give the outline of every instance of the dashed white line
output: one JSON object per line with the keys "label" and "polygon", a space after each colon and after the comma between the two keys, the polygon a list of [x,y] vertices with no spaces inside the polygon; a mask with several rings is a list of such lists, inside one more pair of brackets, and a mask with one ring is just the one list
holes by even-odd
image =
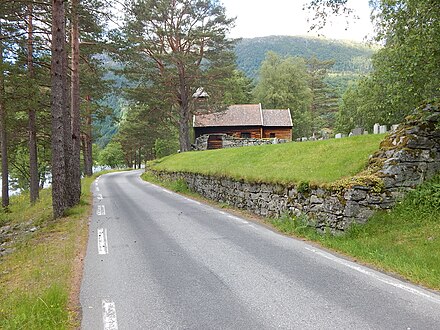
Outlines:
{"label": "dashed white line", "polygon": [[100,255],[107,254],[108,254],[108,246],[107,229],[101,228],[100,227],[97,231],[98,237],[98,252]]}
{"label": "dashed white line", "polygon": [[371,277],[381,282],[408,292],[428,299],[436,303],[440,304],[440,300],[439,298],[429,294],[417,289],[404,284],[396,280],[394,280],[368,270],[360,266],[355,265],[348,262],[344,260],[327,253],[311,248],[306,247],[305,249],[334,262],[336,262],[349,268]]}
{"label": "dashed white line", "polygon": [[96,191],[99,192],[100,190],[100,189],[97,185],[96,187]]}
{"label": "dashed white line", "polygon": [[118,328],[115,303],[113,301],[109,300],[102,300],[103,318],[103,320],[104,330],[117,330]]}
{"label": "dashed white line", "polygon": [[97,197],[98,200],[102,200],[103,198],[102,194],[98,194]]}
{"label": "dashed white line", "polygon": [[97,214],[97,215],[102,216],[100,215],[104,215],[106,214],[105,211],[105,206],[103,205],[98,205]]}

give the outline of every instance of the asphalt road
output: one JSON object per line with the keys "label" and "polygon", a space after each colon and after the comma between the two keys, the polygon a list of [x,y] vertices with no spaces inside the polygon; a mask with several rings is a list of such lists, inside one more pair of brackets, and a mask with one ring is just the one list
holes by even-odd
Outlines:
{"label": "asphalt road", "polygon": [[330,329],[440,329],[440,296],[436,294],[336,256],[301,241],[280,235],[260,225],[170,192],[141,180],[139,171],[105,174],[94,183],[94,213],[90,226],[90,234],[81,293],[81,301],[83,314],[82,329]]}

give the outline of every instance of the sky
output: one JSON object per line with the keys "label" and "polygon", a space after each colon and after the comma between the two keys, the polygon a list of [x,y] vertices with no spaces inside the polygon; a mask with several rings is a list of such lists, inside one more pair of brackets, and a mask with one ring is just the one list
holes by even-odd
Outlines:
{"label": "sky", "polygon": [[[301,9],[308,0],[219,0],[224,4],[228,17],[237,17],[236,26],[231,32],[231,37],[237,38],[241,37],[246,38],[259,37],[273,35],[289,35],[294,36],[303,35],[316,36],[317,32],[308,33],[309,25],[307,18],[313,18],[313,13]],[[370,21],[370,10],[368,6],[368,0],[348,0],[349,7],[354,9],[359,20],[350,22],[348,29],[345,30],[346,24],[345,18],[341,17],[334,18],[327,24],[326,28],[320,31],[320,34],[331,39],[341,39],[359,41],[363,41],[365,37],[373,35],[373,27]]]}

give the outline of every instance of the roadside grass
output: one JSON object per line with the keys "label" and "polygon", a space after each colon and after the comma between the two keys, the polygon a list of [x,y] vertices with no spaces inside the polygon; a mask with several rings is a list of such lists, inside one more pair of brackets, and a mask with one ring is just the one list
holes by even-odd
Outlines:
{"label": "roadside grass", "polygon": [[80,277],[77,266],[81,264],[81,251],[86,245],[88,233],[88,222],[91,206],[90,184],[98,175],[82,180],[82,194],[80,204],[66,212],[66,216],[58,220],[52,220],[51,193],[50,189],[41,190],[40,200],[32,207],[29,203],[27,194],[11,197],[10,213],[0,213],[0,222],[4,225],[24,225],[25,228],[34,227],[38,229],[34,232],[26,230],[19,236],[14,244],[15,252],[0,258],[0,325],[0,329],[70,329],[79,327],[78,302],[74,300],[77,294],[71,292],[77,288]]}
{"label": "roadside grass", "polygon": [[[361,263],[372,266],[380,270],[394,274],[412,282],[436,290],[440,290],[440,175],[410,193],[389,212],[379,212],[375,215],[364,225],[353,225],[344,235],[334,236],[329,233],[321,234],[309,226],[310,221],[306,216],[295,218],[285,215],[277,219],[265,218],[261,220],[280,232],[294,237],[306,239],[329,249],[347,256]],[[175,183],[171,181],[162,181],[149,172],[142,174],[143,179],[180,193],[191,196],[220,208],[226,208],[236,211],[247,217],[261,219],[253,214],[246,211],[234,209],[228,205],[215,202],[188,190],[185,182]]]}
{"label": "roadside grass", "polygon": [[410,281],[435,290],[440,290],[440,175],[424,184],[408,194],[404,199],[389,212],[378,212],[364,225],[353,225],[346,234],[339,236],[333,236],[329,234],[320,234],[307,225],[307,218],[293,218],[286,216],[275,219],[270,219],[269,223],[281,232],[298,237],[302,237],[319,243],[323,246],[350,256],[360,262],[370,264],[384,271],[397,274]]}
{"label": "roadside grass", "polygon": [[159,185],[165,188],[175,192],[187,195],[195,196],[198,194],[193,193],[189,188],[185,181],[183,180],[160,180],[150,172],[145,172],[141,174],[141,178],[145,181],[155,184]]}
{"label": "roadside grass", "polygon": [[210,175],[231,177],[235,179],[256,182],[293,183],[306,182],[316,184],[333,182],[339,179],[357,174],[365,168],[370,155],[379,149],[379,145],[385,135],[366,135],[340,139],[333,139],[321,141],[312,141],[300,143],[288,143],[282,144],[202,151],[180,153],[149,162],[149,166],[152,170],[199,173]]}

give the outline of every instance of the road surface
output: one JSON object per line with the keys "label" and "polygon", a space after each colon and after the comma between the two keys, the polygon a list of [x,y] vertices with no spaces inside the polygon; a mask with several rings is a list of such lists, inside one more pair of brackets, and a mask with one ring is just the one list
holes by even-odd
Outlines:
{"label": "road surface", "polygon": [[434,293],[341,258],[303,242],[275,233],[261,225],[181,196],[141,180],[139,171],[106,174],[93,183],[94,211],[90,226],[90,234],[81,293],[81,302],[83,314],[82,329],[298,329],[440,329],[440,296]]}

